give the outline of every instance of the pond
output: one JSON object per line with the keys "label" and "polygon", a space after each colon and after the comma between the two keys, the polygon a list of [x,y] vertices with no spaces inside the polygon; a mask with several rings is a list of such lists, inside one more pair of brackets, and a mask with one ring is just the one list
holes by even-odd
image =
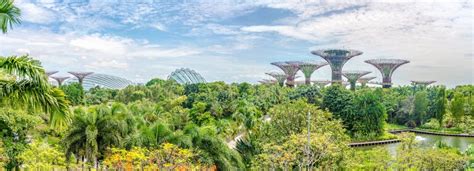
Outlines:
{"label": "pond", "polygon": [[[463,152],[467,149],[470,144],[474,144],[474,137],[466,137],[444,136],[436,135],[422,134],[416,134],[416,139],[422,148],[432,148],[437,141],[441,141],[445,143],[450,146],[458,148],[462,152]],[[398,146],[401,143],[394,143],[392,144],[388,144],[371,146],[357,147],[355,148],[360,149],[370,149],[375,147],[379,147],[381,146],[387,148],[392,155],[394,155]]]}

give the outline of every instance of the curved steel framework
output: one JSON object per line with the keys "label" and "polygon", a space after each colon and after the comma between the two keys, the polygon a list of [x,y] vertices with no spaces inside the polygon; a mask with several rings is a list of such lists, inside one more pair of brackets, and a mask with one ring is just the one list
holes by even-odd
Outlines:
{"label": "curved steel framework", "polygon": [[381,73],[383,77],[383,85],[382,83],[383,88],[390,88],[392,84],[391,78],[394,71],[399,67],[404,64],[410,63],[408,62],[410,61],[399,59],[374,59],[370,60],[366,60],[365,62],[370,64],[376,67]]}
{"label": "curved steel framework", "polygon": [[305,77],[305,84],[310,85],[311,83],[310,78],[311,80],[311,75],[318,69],[324,66],[328,65],[328,63],[327,62],[319,61],[320,62],[315,61],[312,61],[308,62],[302,62],[299,66],[300,69],[303,73]]}
{"label": "curved steel framework", "polygon": [[342,74],[345,76],[350,84],[350,89],[354,91],[355,91],[356,84],[357,80],[363,76],[368,74],[372,72],[369,71],[344,71]]}
{"label": "curved steel framework", "polygon": [[[110,75],[102,74],[93,74],[88,76],[83,79],[83,85],[82,85],[85,90],[89,90],[90,88],[97,87],[113,89],[121,89],[134,84],[133,82],[124,78],[119,77]],[[78,78],[71,78],[73,79],[69,79],[65,82],[68,84],[74,82],[78,82]]]}
{"label": "curved steel framework", "polygon": [[345,63],[350,59],[354,57],[362,54],[362,52],[361,51],[346,49],[326,49],[324,50],[317,50],[310,52],[313,54],[321,57],[328,62],[331,68],[332,72],[332,79],[333,83],[340,83],[342,82],[342,78],[341,73],[342,75],[342,69]]}
{"label": "curved steel framework", "polygon": [[58,71],[47,71],[45,72],[48,77],[54,74],[58,73]]}
{"label": "curved steel framework", "polygon": [[358,82],[362,84],[360,85],[363,87],[365,87],[369,81],[374,79],[377,77],[372,76],[370,77],[362,77],[358,79]]}
{"label": "curved steel framework", "polygon": [[181,68],[174,71],[168,76],[168,80],[174,80],[180,84],[188,84],[205,83],[206,81],[200,74],[193,70],[188,68]]}
{"label": "curved steel framework", "polygon": [[79,83],[82,85],[83,85],[83,82],[84,78],[94,73],[92,72],[67,72],[69,73],[77,78]]}
{"label": "curved steel framework", "polygon": [[303,62],[295,61],[286,61],[284,62],[275,62],[271,63],[271,64],[276,66],[283,70],[287,77],[286,84],[288,87],[292,87],[294,86],[294,82],[295,76],[299,69],[299,65]]}
{"label": "curved steel framework", "polygon": [[51,78],[57,81],[58,85],[58,87],[60,87],[64,81],[68,79],[69,78],[71,78],[67,76],[63,77],[59,77],[51,76]]}
{"label": "curved steel framework", "polygon": [[277,72],[268,72],[270,73],[265,73],[268,75],[272,77],[277,80],[278,84],[281,86],[283,86],[285,81],[287,77],[286,74]]}
{"label": "curved steel framework", "polygon": [[314,82],[312,83],[320,87],[321,88],[322,88],[331,83],[331,81],[329,80],[316,80],[311,82]]}
{"label": "curved steel framework", "polygon": [[411,83],[416,86],[427,86],[436,82],[437,81],[426,81],[416,80],[412,80]]}

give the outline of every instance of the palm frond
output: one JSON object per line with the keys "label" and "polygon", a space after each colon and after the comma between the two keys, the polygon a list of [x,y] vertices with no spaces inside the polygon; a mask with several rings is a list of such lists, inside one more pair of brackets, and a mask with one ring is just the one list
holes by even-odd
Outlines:
{"label": "palm frond", "polygon": [[4,34],[7,33],[8,29],[8,28],[12,28],[14,24],[20,24],[21,22],[20,16],[21,14],[21,10],[13,4],[15,2],[12,0],[0,0],[0,28]]}
{"label": "palm frond", "polygon": [[53,87],[48,84],[46,75],[44,70],[41,66],[39,61],[32,59],[27,55],[18,57],[14,56],[8,57],[0,57],[0,68],[2,72],[17,77],[13,80],[0,80],[0,103],[7,104],[13,107],[30,107],[38,111],[42,111],[49,114],[52,126],[59,128],[63,128],[69,121],[69,102],[66,100],[65,95],[61,90]]}

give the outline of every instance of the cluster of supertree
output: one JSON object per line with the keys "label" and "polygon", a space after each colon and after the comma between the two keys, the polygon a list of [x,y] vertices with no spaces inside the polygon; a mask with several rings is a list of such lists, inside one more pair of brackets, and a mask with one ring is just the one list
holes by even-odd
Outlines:
{"label": "cluster of supertree", "polygon": [[[304,84],[309,85],[312,83],[316,85],[324,86],[331,83],[334,84],[350,84],[352,90],[355,90],[356,82],[359,82],[362,86],[366,86],[369,81],[374,79],[377,77],[362,77],[372,72],[368,71],[360,71],[356,70],[352,71],[342,71],[344,64],[352,58],[363,54],[361,51],[348,49],[325,49],[321,50],[317,50],[311,51],[312,54],[320,57],[327,62],[313,62],[291,61],[276,62],[270,63],[281,69],[283,73],[277,72],[266,73],[276,80],[264,80],[259,82],[266,84],[278,83],[282,86],[294,87],[295,86],[303,83],[295,80],[295,76],[299,70],[304,74],[305,78]],[[367,60],[365,62],[374,66],[382,73],[382,82],[370,82],[376,84],[380,84],[384,88],[390,88],[392,84],[391,77],[396,69],[405,64],[409,63],[409,61],[400,59],[373,59]],[[332,76],[332,81],[311,81],[311,75],[320,68],[327,65],[331,66]],[[415,85],[428,85],[434,82],[432,81],[411,81]],[[347,82],[342,80],[342,76],[347,77]]]}
{"label": "cluster of supertree", "polygon": [[[64,81],[70,78],[69,76],[52,76],[57,73],[59,72],[57,71],[47,71],[46,73],[48,77],[49,77],[57,81],[59,87],[60,86],[64,83]],[[74,76],[78,79],[79,84],[81,84],[82,86],[84,78],[94,73],[92,72],[71,72],[73,71],[69,72],[68,73]]]}

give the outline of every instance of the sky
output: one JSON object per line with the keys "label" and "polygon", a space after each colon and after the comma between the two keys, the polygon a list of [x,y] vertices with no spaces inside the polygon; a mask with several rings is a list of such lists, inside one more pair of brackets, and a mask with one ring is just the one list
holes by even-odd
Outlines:
{"label": "sky", "polygon": [[[463,0],[428,1],[424,0],[382,1],[363,1],[257,0],[209,0],[205,1],[191,0],[16,0],[15,4],[22,10],[22,24],[15,26],[6,34],[0,35],[0,55],[7,56],[28,54],[41,61],[46,70],[59,70],[58,76],[67,75],[67,71],[89,71],[123,77],[138,83],[144,83],[152,78],[166,79],[168,74],[179,68],[190,68],[198,72],[208,81],[245,82],[255,83],[259,80],[271,78],[264,72],[280,70],[270,62],[299,60],[306,61],[317,61],[323,59],[311,54],[311,50],[334,48],[358,49],[364,53],[347,62],[342,70],[364,70],[373,72],[367,76],[377,76],[376,81],[381,81],[381,73],[363,60],[381,58],[395,58],[409,60],[411,63],[401,66],[393,75],[392,80],[395,85],[409,84],[410,80],[435,80],[440,84],[451,86],[474,83],[473,8],[473,0]],[[329,80],[331,74],[329,66],[325,66],[313,73],[312,80]]]}

